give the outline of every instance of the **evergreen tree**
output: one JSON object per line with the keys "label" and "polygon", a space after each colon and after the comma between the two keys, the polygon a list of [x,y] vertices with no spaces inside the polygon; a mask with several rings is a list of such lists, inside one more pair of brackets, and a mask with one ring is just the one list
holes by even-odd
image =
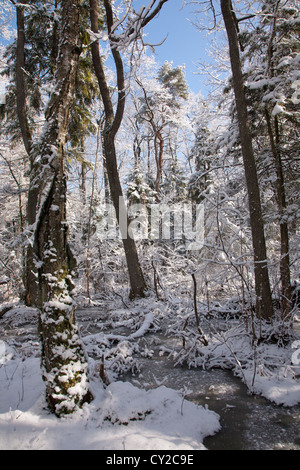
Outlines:
{"label": "evergreen tree", "polygon": [[189,181],[188,185],[189,197],[195,202],[199,204],[205,199],[205,193],[207,192],[212,181],[211,169],[212,161],[212,154],[214,150],[213,142],[209,130],[201,125],[199,125],[197,131],[196,129],[195,141],[190,153],[189,158],[194,161],[195,169]]}
{"label": "evergreen tree", "polygon": [[[57,0],[45,3],[39,0],[29,0],[16,8],[21,23],[19,30],[23,31],[22,45],[18,44],[18,38],[6,48],[5,57],[7,64],[1,74],[9,79],[9,84],[6,97],[6,104],[5,125],[2,131],[8,133],[14,142],[23,138],[25,149],[29,150],[26,140],[31,141],[35,134],[40,130],[46,103],[51,91],[56,65],[61,24],[62,4]],[[84,1],[81,7],[82,11],[81,32],[83,45],[85,49],[80,58],[79,68],[76,80],[76,91],[70,117],[70,122],[68,130],[68,139],[76,157],[76,149],[82,146],[84,139],[89,135],[97,133],[91,112],[91,107],[99,96],[99,92],[93,70],[90,49],[86,47],[90,38],[86,32],[88,25],[88,2]],[[23,116],[20,120],[18,108],[17,73],[21,66],[22,80],[18,88],[23,87]],[[23,62],[18,66],[17,57],[24,54]],[[22,127],[19,121],[25,121],[26,130],[21,132]]]}
{"label": "evergreen tree", "polygon": [[129,175],[127,179],[127,197],[130,204],[141,204],[146,205],[155,203],[155,199],[156,193],[147,182],[145,175],[141,168],[135,168]]}
{"label": "evergreen tree", "polygon": [[[188,88],[185,80],[183,67],[177,67],[173,68],[172,63],[166,62],[159,70],[153,85],[153,89],[147,87],[141,80],[137,79],[137,82],[142,91],[142,95],[139,100],[139,107],[137,110],[137,119],[139,123],[144,125],[144,129],[143,133],[149,137],[148,144],[151,144],[151,149],[154,156],[156,169],[155,184],[156,197],[159,201],[164,195],[162,190],[163,184],[163,174],[165,162],[173,160],[170,164],[174,169],[178,167],[177,158],[176,137],[179,130],[178,122],[183,102],[188,98]],[[168,186],[165,183],[165,190]]]}
{"label": "evergreen tree", "polygon": [[170,99],[166,101],[169,107],[180,107],[179,98],[186,100],[188,97],[188,87],[185,78],[184,71],[184,67],[178,66],[173,68],[172,62],[165,61],[165,63],[161,67],[158,73],[158,80],[170,95]]}
{"label": "evergreen tree", "polygon": [[[55,84],[54,78],[56,71],[60,36],[62,32],[62,5],[59,1],[45,3],[38,0],[31,0],[26,4],[16,5],[18,35],[13,44],[7,47],[6,54],[7,65],[2,74],[10,79],[5,109],[2,132],[8,134],[14,144],[22,139],[26,152],[27,169],[35,164],[32,159],[32,149],[47,117],[46,103]],[[89,164],[84,155],[84,142],[87,137],[97,131],[91,111],[93,104],[99,95],[92,67],[90,50],[85,48],[79,60],[78,72],[76,76],[75,96],[71,107],[67,139],[69,145],[66,162],[74,157],[81,162],[83,179]],[[34,289],[36,284],[31,269],[25,268],[24,275],[27,305],[34,305],[35,299]],[[88,18],[87,2],[82,2],[80,30],[82,45],[86,45],[89,39],[86,31]],[[28,206],[27,216],[30,221],[34,218],[36,209],[31,202]]]}

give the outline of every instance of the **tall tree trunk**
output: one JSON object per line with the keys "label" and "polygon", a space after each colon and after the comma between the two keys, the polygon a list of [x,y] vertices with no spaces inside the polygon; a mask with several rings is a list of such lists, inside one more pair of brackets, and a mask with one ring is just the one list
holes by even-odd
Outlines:
{"label": "tall tree trunk", "polygon": [[268,270],[265,238],[259,187],[257,172],[252,143],[251,133],[250,133],[242,70],[239,51],[239,46],[235,18],[232,8],[231,0],[221,0],[221,5],[222,13],[228,37],[230,58],[232,73],[236,107],[245,173],[246,182],[250,215],[250,219],[254,257],[255,291],[256,289],[256,307],[258,315],[265,319],[270,320],[273,315],[272,301]]}
{"label": "tall tree trunk", "polygon": [[[128,230],[128,216],[124,201],[123,194],[118,171],[115,144],[115,137],[119,129],[123,116],[125,104],[125,82],[122,59],[115,45],[111,45],[112,54],[116,65],[118,92],[118,99],[117,108],[114,113],[110,92],[106,79],[100,54],[98,41],[92,42],[92,53],[94,68],[98,81],[104,107],[105,117],[105,123],[103,131],[103,148],[110,189],[110,193],[115,210],[117,219],[121,229],[131,288],[130,295],[131,298],[140,297],[144,297],[146,286],[141,267],[139,261],[135,242],[132,235]],[[99,4],[98,0],[90,0],[90,6],[91,28],[94,33],[98,34],[98,12]],[[109,34],[113,21],[110,0],[104,0],[104,4],[106,11],[108,30]]]}
{"label": "tall tree trunk", "polygon": [[[52,33],[51,42],[50,65],[50,69],[52,74],[54,75],[57,60],[59,44],[58,45],[59,40],[59,36],[58,29],[59,25],[58,21],[55,16],[54,21]],[[55,13],[58,7],[58,0],[55,0],[54,7],[54,8]]]}
{"label": "tall tree trunk", "polygon": [[104,133],[104,148],[106,159],[108,177],[110,185],[110,192],[112,200],[116,213],[118,223],[120,227],[121,234],[126,257],[131,290],[130,293],[130,298],[142,297],[144,296],[146,287],[141,267],[139,261],[135,242],[132,234],[128,229],[130,224],[128,214],[123,195],[118,173],[116,154],[114,139],[109,133]]}
{"label": "tall tree trunk", "polygon": [[162,136],[161,130],[157,130],[157,132],[155,135],[155,148],[157,144],[157,138],[159,141],[158,150],[159,151],[155,150],[156,158],[157,172],[155,184],[156,198],[157,201],[161,200],[160,199],[160,188],[162,181],[163,162],[164,152],[164,140]]}
{"label": "tall tree trunk", "polygon": [[32,150],[32,166],[28,202],[30,208],[29,221],[32,231],[31,244],[28,251],[28,267],[31,272],[31,279],[35,284],[35,289],[31,289],[32,301],[40,310],[40,332],[42,344],[42,356],[43,376],[46,383],[46,396],[51,410],[59,416],[70,412],[90,399],[91,395],[88,388],[87,367],[75,320],[75,305],[71,296],[72,284],[71,276],[72,258],[68,243],[68,232],[66,220],[66,179],[64,163],[65,159],[64,149],[66,141],[70,110],[72,105],[75,88],[75,81],[81,48],[80,39],[80,16],[81,0],[64,0],[62,8],[62,25],[55,77],[55,89],[51,95],[47,109],[45,126],[39,141]]}
{"label": "tall tree trunk", "polygon": [[[16,92],[17,112],[18,120],[27,157],[30,157],[30,155],[32,144],[32,139],[31,130],[29,124],[26,103],[26,90],[24,77],[25,71],[25,43],[26,39],[25,34],[24,5],[17,5],[13,2],[16,7],[17,31],[16,67]],[[28,287],[32,281],[31,274],[29,275],[30,279],[28,277],[29,270],[27,269],[26,254],[26,249],[23,247],[23,281],[25,292],[25,300],[28,305],[32,305],[27,294],[29,291]],[[23,231],[23,222],[22,224],[22,233]],[[19,197],[21,198],[21,193]]]}
{"label": "tall tree trunk", "polygon": [[16,96],[17,102],[17,112],[19,123],[26,152],[30,156],[31,146],[31,133],[28,121],[28,118],[26,110],[26,98],[24,74],[25,68],[25,35],[24,12],[24,6],[19,5],[16,6],[17,26],[17,40],[16,63],[16,86],[17,92]]}
{"label": "tall tree trunk", "polygon": [[289,243],[289,235],[288,224],[285,217],[285,211],[287,207],[286,202],[285,188],[281,157],[279,149],[279,136],[276,132],[277,125],[276,124],[276,115],[274,119],[274,123],[276,139],[275,139],[269,110],[266,107],[265,112],[270,143],[275,165],[276,175],[275,192],[279,214],[281,256],[280,257],[280,268],[281,290],[281,312],[283,318],[288,318],[288,315],[291,309],[291,300],[292,294],[290,274]]}
{"label": "tall tree trunk", "polygon": [[[275,191],[275,197],[277,201],[279,216],[281,256],[280,257],[281,302],[281,310],[282,318],[286,320],[291,309],[291,302],[292,292],[290,276],[289,240],[289,233],[288,224],[286,220],[285,213],[287,207],[286,200],[285,186],[280,149],[280,140],[278,120],[278,116],[276,114],[273,120],[267,105],[265,108],[265,114],[270,145],[274,161],[276,174]],[[274,54],[276,50],[276,32],[277,28],[278,12],[280,4],[280,0],[273,3],[272,27],[267,50],[267,65],[266,76],[270,79],[274,79]]]}
{"label": "tall tree trunk", "polygon": [[[26,40],[25,33],[24,6],[12,1],[12,2],[16,7],[17,29],[16,71],[16,90],[17,114],[23,142],[26,151],[29,158],[31,167],[32,167],[31,155],[32,145],[32,137],[28,119],[28,116],[26,104],[26,89],[24,76],[25,72],[25,44]],[[23,274],[25,293],[25,302],[28,306],[35,305],[35,299],[37,292],[37,285],[36,278],[34,274],[35,269],[33,265],[33,253],[32,248],[29,244],[28,254],[25,258],[24,263],[24,270]],[[29,221],[29,225],[35,220],[35,205],[28,204],[27,211],[27,217]]]}
{"label": "tall tree trunk", "polygon": [[102,161],[103,167],[104,188],[104,192],[105,196],[104,197],[105,201],[105,205],[106,207],[111,203],[110,192],[110,188],[108,176],[106,158],[105,153],[103,131],[104,131],[105,117],[103,116],[104,117],[99,120],[99,126],[98,130],[99,134],[99,138],[101,141],[101,146],[103,157]]}

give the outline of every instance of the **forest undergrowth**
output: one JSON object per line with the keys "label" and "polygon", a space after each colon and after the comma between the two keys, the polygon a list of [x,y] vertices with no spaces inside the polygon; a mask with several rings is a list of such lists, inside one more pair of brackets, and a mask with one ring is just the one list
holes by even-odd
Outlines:
{"label": "forest undergrowth", "polygon": [[[153,352],[152,346],[159,344],[159,355],[171,361],[173,367],[185,366],[210,370],[218,368],[230,370],[244,382],[250,393],[263,395],[277,404],[294,405],[300,401],[300,371],[297,348],[300,331],[300,321],[296,288],[294,305],[289,321],[281,320],[280,311],[271,323],[257,317],[250,297],[238,290],[236,278],[231,289],[232,277],[228,274],[229,282],[224,281],[221,286],[211,278],[210,282],[195,267],[195,259],[178,253],[172,256],[171,251],[166,245],[153,251],[157,254],[144,267],[144,271],[148,273],[147,279],[149,290],[145,298],[132,301],[128,298],[129,289],[122,275],[122,259],[117,259],[120,264],[116,278],[111,272],[102,275],[106,285],[106,291],[97,292],[99,277],[95,284],[96,288],[91,297],[87,297],[82,278],[75,289],[80,313],[85,319],[85,326],[81,326],[85,348],[89,357],[94,359],[93,366],[104,380],[108,382],[127,373],[138,374],[141,370],[139,358],[152,356]],[[174,277],[174,265],[177,273]],[[94,312],[90,320],[90,311]],[[86,335],[85,330],[91,333]]]}
{"label": "forest undergrowth", "polygon": [[[94,401],[70,422],[62,420],[57,428],[42,415],[40,399],[35,398],[41,387],[41,379],[36,361],[40,362],[41,346],[38,335],[38,309],[26,307],[19,300],[2,302],[0,312],[0,352],[1,386],[9,391],[11,411],[3,415],[4,431],[7,437],[3,441],[4,448],[44,448],[82,448],[129,448],[166,448],[202,448],[200,436],[214,435],[220,429],[219,418],[211,409],[199,407],[189,410],[191,385],[186,381],[183,389],[173,390],[164,386],[174,374],[184,374],[186,369],[205,370],[211,375],[211,388],[214,383],[214,370],[228,370],[245,384],[250,395],[262,396],[273,403],[294,410],[300,402],[300,367],[297,363],[299,351],[292,346],[298,344],[300,320],[296,305],[289,324],[278,321],[268,325],[253,318],[253,309],[245,309],[238,296],[226,288],[213,295],[195,274],[182,266],[175,278],[170,269],[174,269],[174,259],[159,265],[156,258],[155,270],[149,261],[148,292],[146,298],[130,300],[124,271],[118,270],[117,275],[105,273],[106,290],[99,288],[99,276],[87,295],[85,275],[78,275],[73,293],[80,336],[88,364],[91,389],[96,392]],[[167,374],[161,382],[155,376],[158,357],[167,364]],[[32,427],[26,438],[21,432],[23,424]],[[151,421],[156,428],[149,438],[147,431]],[[136,426],[141,426],[138,437],[130,437]],[[16,433],[7,435],[7,429],[11,429],[11,423],[15,423]],[[145,372],[145,367],[153,370],[153,379],[148,383],[149,370]],[[184,257],[176,257],[177,262],[187,263]],[[185,437],[189,432],[191,436],[186,442]],[[163,442],[161,435],[163,418]]]}
{"label": "forest undergrowth", "polygon": [[[185,366],[210,370],[221,368],[230,370],[244,382],[250,393],[264,396],[275,403],[292,406],[300,402],[300,368],[298,359],[300,330],[299,308],[296,301],[289,321],[276,319],[269,323],[256,317],[250,298],[238,296],[238,289],[232,289],[224,282],[222,286],[210,288],[208,280],[204,280],[195,269],[194,259],[181,254],[172,257],[165,245],[162,251],[155,250],[156,260],[151,259],[145,267],[149,289],[145,298],[130,300],[122,258],[111,257],[110,268],[101,273],[95,269],[94,276],[89,276],[90,290],[86,289],[86,274],[83,266],[79,264],[73,295],[76,306],[76,317],[92,377],[100,377],[105,386],[129,374],[137,375],[142,372],[140,359],[147,357],[151,360],[154,346],[159,348],[159,355],[171,361],[172,367]],[[13,302],[3,302],[0,309],[1,325],[1,338],[8,346],[21,350],[21,354],[39,355],[40,347],[37,334],[38,316],[36,309],[26,307],[17,300]],[[119,263],[118,268],[114,273],[114,263]],[[177,269],[176,278],[173,273],[175,265]]]}

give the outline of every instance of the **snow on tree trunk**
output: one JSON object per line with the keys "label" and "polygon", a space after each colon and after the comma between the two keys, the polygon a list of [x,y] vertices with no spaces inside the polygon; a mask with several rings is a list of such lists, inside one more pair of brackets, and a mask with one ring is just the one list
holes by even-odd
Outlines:
{"label": "snow on tree trunk", "polygon": [[66,220],[66,178],[64,164],[65,159],[64,148],[66,140],[70,111],[74,95],[75,81],[80,53],[80,0],[65,0],[63,3],[60,45],[55,76],[55,86],[50,98],[46,113],[46,120],[42,135],[31,151],[31,170],[28,200],[28,220],[32,234],[27,259],[27,268],[30,272],[30,286],[27,286],[27,295],[31,297],[31,301],[41,310],[39,325],[42,344],[42,362],[43,374],[46,384],[46,396],[51,410],[59,416],[71,412],[91,398],[88,387],[87,366],[75,321],[75,305],[71,296],[72,286],[71,272],[72,268],[72,257],[68,244],[68,230]]}

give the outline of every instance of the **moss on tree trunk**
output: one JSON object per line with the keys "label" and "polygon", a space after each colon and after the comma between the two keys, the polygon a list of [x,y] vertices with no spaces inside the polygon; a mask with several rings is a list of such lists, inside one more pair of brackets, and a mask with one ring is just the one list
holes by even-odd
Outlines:
{"label": "moss on tree trunk", "polygon": [[39,329],[42,345],[42,369],[46,387],[46,397],[51,410],[59,416],[73,411],[92,397],[88,387],[87,364],[75,320],[75,304],[72,298],[72,258],[68,242],[68,230],[66,216],[66,183],[64,146],[66,142],[70,111],[72,105],[75,88],[75,83],[80,53],[80,18],[81,0],[64,0],[62,8],[62,19],[60,48],[58,54],[54,90],[50,97],[46,113],[46,122],[39,141],[33,147],[31,153],[31,170],[28,203],[29,226],[31,233],[27,259],[27,299],[40,309]]}

